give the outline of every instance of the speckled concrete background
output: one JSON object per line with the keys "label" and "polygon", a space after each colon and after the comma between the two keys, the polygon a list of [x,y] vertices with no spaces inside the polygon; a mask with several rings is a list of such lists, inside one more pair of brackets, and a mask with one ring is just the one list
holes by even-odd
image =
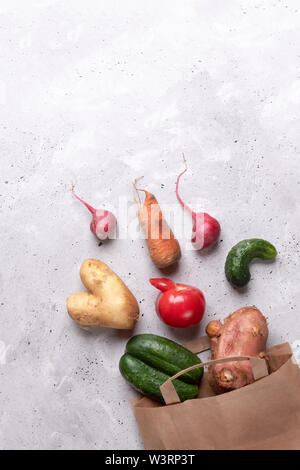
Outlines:
{"label": "speckled concrete background", "polygon": [[[103,329],[88,332],[79,329],[66,314],[65,300],[68,295],[82,289],[79,274],[80,263],[89,256],[104,260],[119,273],[140,301],[142,318],[135,331],[157,333],[181,342],[201,335],[209,318],[222,318],[241,306],[255,303],[269,319],[271,345],[288,339],[296,350],[300,342],[299,303],[300,149],[299,118],[300,92],[300,9],[298,0],[277,1],[169,0],[148,2],[91,0],[66,2],[51,0],[8,1],[0,4],[1,73],[0,78],[1,175],[0,182],[1,227],[0,384],[0,447],[4,449],[136,449],[144,448],[128,401],[136,394],[119,376],[118,362],[130,333]],[[182,262],[172,278],[199,286],[208,298],[206,316],[200,327],[187,331],[177,331],[163,325],[153,312],[156,293],[147,278],[160,275],[149,260],[144,241],[130,239],[116,240],[100,247],[89,231],[89,214],[70,194],[70,183],[76,178],[78,192],[96,207],[118,207],[120,197],[129,197],[128,208],[134,208],[131,179],[145,174],[144,184],[163,203],[176,203],[174,194],[176,175],[182,168],[181,151],[186,153],[190,169],[182,181],[182,196],[192,205],[198,204],[220,219],[223,231],[219,246],[209,254],[200,254],[184,248]],[[238,293],[227,284],[223,270],[227,250],[238,240],[255,236],[270,239],[280,251],[277,262],[269,264],[255,263],[252,268],[253,279],[244,293]]]}

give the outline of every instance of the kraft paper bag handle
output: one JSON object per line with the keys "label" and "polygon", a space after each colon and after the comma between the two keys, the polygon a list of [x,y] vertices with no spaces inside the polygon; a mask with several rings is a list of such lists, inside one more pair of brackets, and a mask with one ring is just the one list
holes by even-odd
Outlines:
{"label": "kraft paper bag handle", "polygon": [[230,357],[222,358],[194,365],[179,372],[173,376],[168,379],[160,388],[163,397],[166,404],[167,405],[180,403],[180,399],[172,382],[174,380],[182,375],[187,372],[191,371],[195,369],[218,364],[222,363],[240,361],[249,360],[251,364],[254,378],[256,380],[260,379],[268,375],[268,368],[265,359],[261,359],[256,357],[248,356],[234,356]]}
{"label": "kraft paper bag handle", "polygon": [[208,336],[204,336],[193,340],[192,340],[182,345],[185,347],[185,348],[196,354],[210,349],[210,340]]}

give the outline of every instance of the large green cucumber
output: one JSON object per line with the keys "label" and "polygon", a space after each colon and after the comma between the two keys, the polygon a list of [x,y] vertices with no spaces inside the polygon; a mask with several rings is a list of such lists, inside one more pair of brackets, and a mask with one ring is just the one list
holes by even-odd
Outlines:
{"label": "large green cucumber", "polygon": [[[171,340],[163,337],[151,334],[141,334],[133,337],[129,340],[126,346],[126,352],[141,360],[149,365],[158,369],[170,376],[172,376],[184,369],[193,365],[201,363],[201,360],[193,353],[182,346]],[[198,384],[203,374],[203,369],[199,368],[184,374],[179,379],[185,382],[193,384]]]}
{"label": "large green cucumber", "polygon": [[[160,386],[170,377],[182,370],[193,365],[201,363],[200,359],[194,354],[182,346],[168,339],[156,335],[146,334],[141,334],[130,339],[126,346],[126,351],[120,361],[120,371],[124,378],[136,389],[142,393],[164,403],[160,390]],[[203,369],[200,368],[185,374],[173,382],[181,401],[197,397],[198,393],[198,386],[203,374]]]}
{"label": "large green cucumber", "polygon": [[276,257],[277,253],[276,249],[272,244],[265,240],[261,239],[252,239],[242,240],[231,249],[228,254],[225,265],[225,273],[228,280],[231,284],[237,287],[243,287],[249,282],[250,276],[249,263],[255,258],[267,260],[270,260]]}

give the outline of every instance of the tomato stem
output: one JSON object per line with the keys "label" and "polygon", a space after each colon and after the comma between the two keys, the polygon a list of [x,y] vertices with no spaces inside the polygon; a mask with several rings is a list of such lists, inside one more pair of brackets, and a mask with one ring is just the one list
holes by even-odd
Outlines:
{"label": "tomato stem", "polygon": [[176,285],[174,282],[166,278],[152,278],[149,280],[151,284],[162,292],[164,292],[171,289],[172,287],[173,289]]}

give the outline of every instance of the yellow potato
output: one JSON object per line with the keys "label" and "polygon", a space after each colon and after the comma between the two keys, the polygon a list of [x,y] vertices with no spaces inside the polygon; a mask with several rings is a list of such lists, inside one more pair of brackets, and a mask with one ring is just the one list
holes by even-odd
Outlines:
{"label": "yellow potato", "polygon": [[139,318],[139,307],[137,301],[131,292],[120,278],[104,263],[98,260],[92,259],[87,259],[82,264],[80,271],[80,276],[83,283],[90,293],[85,292],[81,292],[71,295],[67,300],[67,310],[72,319],[82,327],[101,326],[119,329],[132,329]]}

